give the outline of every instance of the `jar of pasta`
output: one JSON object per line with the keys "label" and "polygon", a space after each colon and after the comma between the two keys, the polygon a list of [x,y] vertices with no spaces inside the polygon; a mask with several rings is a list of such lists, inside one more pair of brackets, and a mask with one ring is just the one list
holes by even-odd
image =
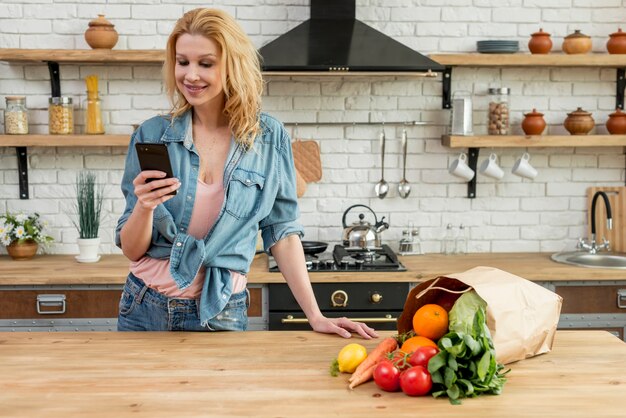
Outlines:
{"label": "jar of pasta", "polygon": [[5,131],[6,134],[28,134],[28,114],[26,106],[26,98],[23,96],[8,96],[5,98],[6,102],[6,107],[4,115]]}
{"label": "jar of pasta", "polygon": [[49,98],[49,134],[72,134],[74,131],[74,120],[72,98],[63,96],[64,97],[53,97]]}

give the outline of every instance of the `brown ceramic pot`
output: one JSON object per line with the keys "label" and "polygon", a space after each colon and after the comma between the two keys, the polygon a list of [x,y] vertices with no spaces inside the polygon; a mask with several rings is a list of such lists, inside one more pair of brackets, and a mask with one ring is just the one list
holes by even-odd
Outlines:
{"label": "brown ceramic pot", "polygon": [[626,113],[622,111],[619,107],[615,112],[609,115],[609,118],[606,123],[606,127],[609,133],[613,135],[622,135],[626,134]]}
{"label": "brown ceramic pot", "polygon": [[541,28],[538,32],[531,34],[531,38],[528,44],[528,48],[532,54],[548,54],[551,49],[553,44],[549,33],[543,31]]}
{"label": "brown ceramic pot", "polygon": [[575,32],[565,37],[562,46],[562,50],[567,54],[584,54],[590,52],[592,48],[592,43],[591,39],[588,35],[582,34],[580,30],[575,30]]}
{"label": "brown ceramic pot", "polygon": [[99,14],[97,19],[95,19],[89,22],[89,27],[84,34],[87,44],[94,49],[112,49],[118,41],[118,34],[114,27],[114,25],[104,18],[104,15]]}
{"label": "brown ceramic pot", "polygon": [[533,109],[533,111],[524,115],[525,117],[521,124],[522,128],[526,135],[541,135],[546,127],[546,123],[543,118],[543,114]]}
{"label": "brown ceramic pot", "polygon": [[622,32],[622,28],[618,28],[618,31],[609,35],[610,37],[607,43],[607,49],[610,54],[626,54],[626,32]]}
{"label": "brown ceramic pot", "polygon": [[585,135],[589,133],[593,128],[595,126],[595,122],[590,113],[585,111],[579,107],[576,111],[569,113],[567,117],[564,122],[564,126],[568,132],[572,135]]}
{"label": "brown ceramic pot", "polygon": [[31,258],[36,254],[38,247],[38,243],[32,240],[28,240],[27,242],[19,244],[15,241],[8,245],[6,248],[9,255],[14,260],[27,260]]}

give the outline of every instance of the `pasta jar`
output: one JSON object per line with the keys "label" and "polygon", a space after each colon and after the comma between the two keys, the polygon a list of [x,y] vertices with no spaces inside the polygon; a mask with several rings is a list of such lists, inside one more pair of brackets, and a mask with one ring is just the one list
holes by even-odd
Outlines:
{"label": "pasta jar", "polygon": [[488,127],[488,134],[493,135],[508,135],[510,126],[510,102],[509,100],[510,88],[489,88],[489,104]]}
{"label": "pasta jar", "polygon": [[5,134],[28,134],[28,114],[26,106],[26,98],[23,96],[6,96],[6,107],[4,116],[5,130]]}
{"label": "pasta jar", "polygon": [[101,105],[101,101],[97,94],[98,93],[94,93],[88,92],[88,97],[86,102],[85,123],[85,134],[104,134],[105,132],[102,117]]}
{"label": "pasta jar", "polygon": [[74,120],[73,113],[72,97],[53,97],[49,98],[49,134],[72,134],[74,130],[73,125]]}

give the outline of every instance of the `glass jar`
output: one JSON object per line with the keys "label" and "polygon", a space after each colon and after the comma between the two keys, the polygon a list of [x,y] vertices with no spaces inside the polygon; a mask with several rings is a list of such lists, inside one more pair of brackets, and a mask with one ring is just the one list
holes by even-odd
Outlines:
{"label": "glass jar", "polygon": [[63,96],[64,97],[53,97],[49,98],[49,134],[72,134],[74,131],[74,112],[72,102],[72,98]]}
{"label": "glass jar", "polygon": [[26,106],[26,100],[25,96],[8,96],[5,98],[6,102],[6,107],[4,115],[5,131],[6,134],[28,134],[28,112]]}
{"label": "glass jar", "polygon": [[510,131],[510,88],[489,88],[489,104],[488,127],[488,134],[493,135],[509,135]]}
{"label": "glass jar", "polygon": [[101,102],[100,98],[98,96],[97,92],[88,92],[87,99],[85,105],[85,134],[104,134],[104,127],[102,119]]}

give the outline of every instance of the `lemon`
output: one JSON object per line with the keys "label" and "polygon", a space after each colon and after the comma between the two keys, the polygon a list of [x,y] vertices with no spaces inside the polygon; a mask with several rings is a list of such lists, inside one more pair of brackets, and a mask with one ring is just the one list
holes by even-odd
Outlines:
{"label": "lemon", "polygon": [[343,347],[339,353],[337,357],[338,366],[340,372],[353,373],[358,366],[366,359],[367,355],[367,351],[365,347],[359,344],[352,343]]}

